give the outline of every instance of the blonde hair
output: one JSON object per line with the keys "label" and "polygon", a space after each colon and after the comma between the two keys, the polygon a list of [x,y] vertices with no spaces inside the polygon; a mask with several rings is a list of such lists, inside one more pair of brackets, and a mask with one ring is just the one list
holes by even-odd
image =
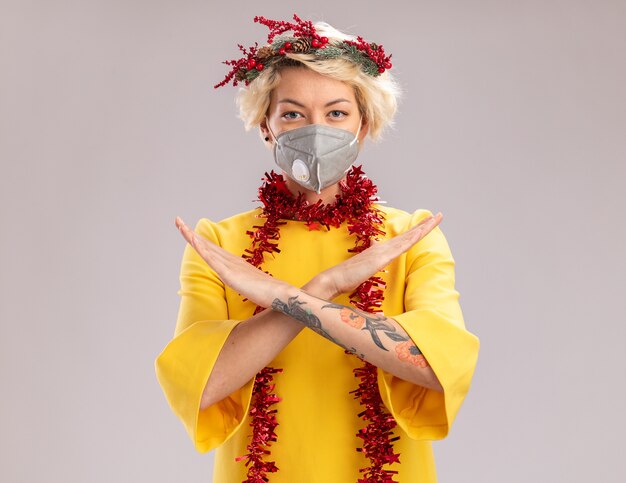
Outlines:
{"label": "blonde hair", "polygon": [[[319,59],[314,54],[286,53],[285,59],[268,66],[248,86],[240,88],[237,94],[236,101],[239,108],[239,116],[243,121],[246,130],[258,127],[268,112],[271,93],[280,81],[280,70],[285,67],[299,67],[308,68],[316,72],[345,82],[353,87],[361,115],[369,122],[368,134],[373,141],[378,141],[384,128],[393,126],[394,118],[402,92],[395,78],[387,71],[375,77],[364,72],[359,65],[345,58]],[[316,22],[314,26],[319,35],[328,37],[329,41],[356,40],[356,38],[341,32],[325,22]]]}

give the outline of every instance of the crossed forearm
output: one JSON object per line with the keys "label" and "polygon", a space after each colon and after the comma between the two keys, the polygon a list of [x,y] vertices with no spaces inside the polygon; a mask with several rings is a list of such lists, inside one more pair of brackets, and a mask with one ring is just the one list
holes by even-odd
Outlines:
{"label": "crossed forearm", "polygon": [[319,298],[309,291],[292,287],[275,299],[271,306],[274,310],[289,316],[334,343],[376,366],[404,380],[439,391],[443,390],[435,374],[420,350],[397,321],[381,313],[375,314],[368,313]]}
{"label": "crossed forearm", "polygon": [[[241,322],[231,331],[220,352],[202,394],[200,409],[204,409],[225,398],[244,385],[277,356],[305,327],[300,322],[289,316],[272,310],[266,310]],[[309,293],[321,296],[326,296],[325,291],[313,281],[303,287]]]}
{"label": "crossed forearm", "polygon": [[240,323],[232,330],[220,352],[202,394],[200,409],[204,409],[225,398],[244,385],[277,356],[306,326],[334,343],[376,366],[410,382],[441,391],[441,386],[436,376],[419,349],[400,325],[393,319],[380,314],[370,314],[319,298],[329,296],[323,287],[312,282],[299,289],[291,286],[286,293],[279,294],[272,304],[272,310],[266,310]]}

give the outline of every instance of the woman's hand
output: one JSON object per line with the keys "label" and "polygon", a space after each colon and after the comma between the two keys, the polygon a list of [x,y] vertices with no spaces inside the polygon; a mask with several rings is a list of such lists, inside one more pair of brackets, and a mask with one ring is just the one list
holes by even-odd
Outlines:
{"label": "woman's hand", "polygon": [[293,287],[286,282],[276,279],[255,267],[239,256],[234,255],[196,233],[177,216],[175,223],[182,235],[192,246],[196,251],[217,274],[223,283],[227,285],[244,297],[265,308],[270,307],[276,298],[283,300],[287,299],[286,295]]}
{"label": "woman's hand", "polygon": [[401,234],[383,242],[373,241],[370,247],[345,261],[320,273],[310,283],[322,285],[328,296],[329,301],[343,293],[349,293],[355,290],[359,285],[391,263],[397,257],[408,250],[425,236],[439,224],[443,217],[440,212],[435,215],[427,217],[414,227]]}

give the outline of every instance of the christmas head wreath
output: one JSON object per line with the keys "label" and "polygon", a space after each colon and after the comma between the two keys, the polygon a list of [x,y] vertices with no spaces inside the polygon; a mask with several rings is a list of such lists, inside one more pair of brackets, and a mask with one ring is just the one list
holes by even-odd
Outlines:
{"label": "christmas head wreath", "polygon": [[[231,66],[231,70],[222,81],[213,87],[217,88],[232,82],[233,86],[237,86],[239,82],[243,82],[246,86],[257,77],[267,67],[283,60],[289,53],[310,54],[321,60],[344,58],[353,62],[361,67],[366,74],[376,77],[392,67],[391,60],[391,55],[386,55],[382,45],[365,41],[361,36],[357,36],[355,40],[330,40],[326,37],[318,34],[312,22],[301,20],[295,13],[293,17],[295,23],[284,21],[271,20],[261,16],[254,17],[254,22],[263,24],[270,29],[267,40],[267,45],[259,48],[258,42],[247,48],[237,44],[243,55],[240,59],[223,61],[224,64]],[[291,35],[284,34],[291,31]]]}

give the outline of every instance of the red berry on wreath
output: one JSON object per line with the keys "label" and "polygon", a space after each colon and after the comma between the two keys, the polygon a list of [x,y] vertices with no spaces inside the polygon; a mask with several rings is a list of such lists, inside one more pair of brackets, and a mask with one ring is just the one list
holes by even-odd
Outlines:
{"label": "red berry on wreath", "polygon": [[319,48],[321,44],[319,40],[315,39],[313,39],[311,45],[316,48]]}
{"label": "red berry on wreath", "polygon": [[279,54],[281,55],[285,55],[286,53],[286,52],[285,48],[280,48],[279,50]]}
{"label": "red berry on wreath", "polygon": [[285,42],[284,47],[286,49],[291,49],[292,45],[292,43],[290,42]]}
{"label": "red berry on wreath", "polygon": [[260,64],[256,64],[256,69],[259,71],[263,70],[264,66],[265,65],[258,63]]}
{"label": "red berry on wreath", "polygon": [[321,42],[324,44],[328,43],[329,40],[328,37],[321,37]]}

